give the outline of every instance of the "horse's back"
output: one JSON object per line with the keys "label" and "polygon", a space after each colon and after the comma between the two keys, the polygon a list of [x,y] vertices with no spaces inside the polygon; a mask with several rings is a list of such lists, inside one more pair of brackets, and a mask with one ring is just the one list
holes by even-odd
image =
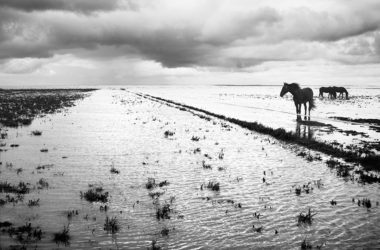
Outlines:
{"label": "horse's back", "polygon": [[302,89],[301,89],[304,93],[309,95],[313,96],[313,90],[311,88],[307,87]]}

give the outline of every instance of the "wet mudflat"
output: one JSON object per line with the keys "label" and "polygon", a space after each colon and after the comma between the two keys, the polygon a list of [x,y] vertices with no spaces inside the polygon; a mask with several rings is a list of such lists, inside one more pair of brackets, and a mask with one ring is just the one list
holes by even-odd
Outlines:
{"label": "wet mudflat", "polygon": [[[266,135],[259,134],[222,120],[193,111],[183,110],[121,90],[98,90],[65,112],[35,119],[30,126],[7,129],[7,137],[1,140],[2,145],[0,154],[1,188],[0,198],[5,201],[0,207],[0,222],[13,224],[1,224],[0,243],[5,247],[13,245],[45,249],[70,247],[75,249],[102,248],[139,248],[158,247],[174,249],[205,248],[291,248],[298,249],[309,246],[327,248],[367,248],[379,245],[379,183],[363,181],[353,168],[348,171],[339,165],[342,160],[298,146],[286,144]],[[32,131],[41,131],[41,135],[35,135]]]}

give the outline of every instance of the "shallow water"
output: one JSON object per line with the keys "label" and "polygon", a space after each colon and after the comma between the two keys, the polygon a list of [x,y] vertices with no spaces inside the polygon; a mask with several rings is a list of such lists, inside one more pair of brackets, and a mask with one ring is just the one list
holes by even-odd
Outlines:
{"label": "shallow water", "polygon": [[[35,226],[40,226],[45,233],[38,245],[41,249],[63,248],[52,241],[54,232],[62,230],[64,225],[69,224],[71,238],[70,247],[74,249],[132,248],[145,249],[156,239],[159,246],[172,249],[221,248],[236,248],[299,249],[305,237],[314,246],[325,244],[324,248],[371,248],[380,245],[380,212],[376,202],[380,200],[379,184],[363,185],[337,177],[335,171],[329,169],[323,161],[309,162],[297,155],[299,147],[286,145],[266,136],[251,132],[238,126],[224,127],[219,119],[206,121],[186,112],[138,97],[125,91],[104,89],[95,92],[67,112],[36,119],[31,126],[8,130],[8,138],[4,140],[6,152],[0,152],[1,181],[7,180],[13,183],[24,181],[34,184],[42,177],[49,182],[49,189],[35,190],[25,196],[24,203],[8,204],[0,208],[0,221],[8,220],[19,226],[29,221]],[[177,100],[211,110],[250,118],[262,113],[239,112],[245,107],[234,108],[230,105],[218,106],[218,102],[235,100],[241,106],[245,97],[234,96],[236,90],[229,90],[225,98],[217,91],[189,90],[184,92],[154,88],[129,89]],[[100,203],[91,203],[80,199],[79,192],[88,190],[88,184],[101,184],[110,194],[109,209],[107,213],[99,211]],[[171,184],[154,190],[165,192],[155,203],[144,186],[150,177],[159,182],[166,180]],[[106,215],[118,217],[121,228],[117,234],[108,234],[102,229]],[[174,210],[170,215],[172,219],[156,220],[156,204],[170,203]],[[297,226],[297,214],[306,212],[310,208],[317,213],[312,224]],[[211,180],[220,182],[220,191],[201,190],[201,185]],[[352,202],[352,198],[371,198],[373,208],[367,209]],[[298,197],[295,192],[295,186],[309,183],[313,190],[309,193],[302,192]],[[293,108],[290,99],[278,99],[274,98],[280,111],[287,110],[285,103]],[[0,242],[4,247],[17,243],[6,234],[0,233]],[[40,198],[40,206],[31,208],[26,205],[28,200],[33,198]],[[65,213],[70,210],[78,210],[80,214],[69,220]],[[35,167],[45,164],[54,164],[51,168],[38,172]],[[37,129],[43,132],[41,137],[31,136],[30,132]],[[111,165],[120,170],[120,174],[110,174]],[[261,233],[253,231],[252,225],[264,227]],[[261,117],[273,118],[268,113],[259,118],[260,122],[270,122]],[[203,169],[202,161],[211,165],[213,169]],[[169,229],[168,237],[160,234],[163,228]],[[168,130],[176,133],[166,138],[163,133]],[[259,220],[252,215],[258,211],[262,216]],[[9,144],[19,144],[19,148],[10,148]],[[6,162],[14,164],[12,168],[4,166]],[[331,199],[337,201],[336,207],[330,204]],[[20,174],[15,173],[17,168],[24,168]],[[276,112],[280,115],[289,118],[287,113]],[[199,136],[199,141],[191,140],[192,136]],[[39,151],[43,148],[48,148],[47,154]],[[224,155],[223,160],[218,157],[223,149]],[[318,179],[323,185],[318,187],[315,183]],[[338,104],[336,113],[343,109]],[[204,96],[210,95],[215,97],[211,100]],[[200,147],[201,153],[193,152]],[[317,103],[319,108],[326,104]],[[330,157],[321,155],[324,160]],[[208,154],[212,159],[207,158],[204,154]],[[371,101],[368,105],[377,105]]]}
{"label": "shallow water", "polygon": [[[258,122],[273,128],[284,128],[289,131],[297,132],[300,136],[311,137],[321,141],[336,142],[341,144],[345,147],[350,147],[354,146],[363,147],[363,142],[379,146],[380,136],[379,130],[380,126],[338,120],[331,118],[337,116],[355,119],[359,118],[370,119],[380,119],[380,88],[360,88],[356,87],[348,88],[349,96],[349,100],[339,98],[334,100],[328,99],[325,93],[325,98],[318,98],[319,91],[317,88],[313,88],[315,98],[316,109],[311,111],[311,120],[332,125],[336,128],[332,130],[325,126],[313,126],[303,125],[296,122],[295,108],[291,94],[286,94],[282,99],[279,95],[282,86],[222,86],[190,87],[176,88],[172,86],[161,87],[129,88],[133,91],[146,93],[207,110],[216,113],[242,120]],[[362,133],[356,135],[344,133],[347,131],[354,131]],[[380,153],[378,150],[374,149],[373,152]],[[305,112],[302,106],[302,114]]]}

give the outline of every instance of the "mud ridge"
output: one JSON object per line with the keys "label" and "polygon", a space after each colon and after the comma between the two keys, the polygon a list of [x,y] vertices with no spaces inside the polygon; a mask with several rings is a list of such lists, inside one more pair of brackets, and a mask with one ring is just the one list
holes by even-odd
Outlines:
{"label": "mud ridge", "polygon": [[150,94],[134,93],[139,96],[154,101],[158,101],[166,103],[169,106],[185,111],[197,111],[216,118],[233,123],[249,130],[272,136],[277,139],[288,143],[292,143],[335,157],[341,158],[348,162],[359,163],[363,166],[365,170],[371,170],[380,171],[380,155],[369,154],[363,157],[358,152],[346,151],[338,148],[333,145],[317,141],[315,139],[299,138],[297,135],[282,128],[274,129],[257,122],[250,122],[228,117],[195,107],[158,97],[149,95]]}

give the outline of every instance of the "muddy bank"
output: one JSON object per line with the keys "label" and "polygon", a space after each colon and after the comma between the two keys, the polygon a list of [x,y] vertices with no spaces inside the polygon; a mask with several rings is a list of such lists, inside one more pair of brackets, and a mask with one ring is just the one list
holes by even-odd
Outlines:
{"label": "muddy bank", "polygon": [[[282,128],[274,129],[256,122],[250,122],[244,121],[234,118],[232,118],[221,115],[205,110],[180,103],[146,94],[136,93],[140,96],[152,100],[164,102],[182,110],[188,109],[203,113],[210,116],[214,117],[239,125],[244,128],[264,134],[270,135],[282,141],[294,143],[305,147],[309,149],[324,153],[331,156],[341,158],[348,162],[360,163],[366,170],[371,170],[380,171],[380,156],[370,152],[354,151],[346,151],[328,143],[317,141],[312,138],[301,138],[295,134]],[[367,155],[362,157],[363,153]]]}
{"label": "muddy bank", "polygon": [[0,124],[10,127],[14,127],[31,124],[32,120],[36,117],[54,113],[64,108],[71,107],[74,105],[75,101],[84,98],[88,92],[96,90],[94,89],[27,89],[23,90],[0,90]]}
{"label": "muddy bank", "polygon": [[380,119],[364,119],[360,118],[358,119],[354,119],[346,117],[339,117],[333,116],[335,117],[328,117],[331,118],[343,121],[347,121],[359,123],[367,123],[375,125],[380,126]]}

